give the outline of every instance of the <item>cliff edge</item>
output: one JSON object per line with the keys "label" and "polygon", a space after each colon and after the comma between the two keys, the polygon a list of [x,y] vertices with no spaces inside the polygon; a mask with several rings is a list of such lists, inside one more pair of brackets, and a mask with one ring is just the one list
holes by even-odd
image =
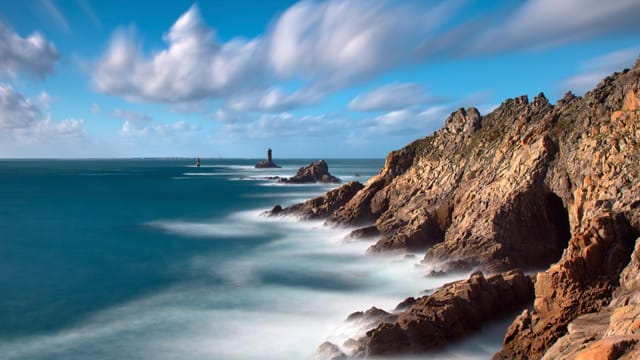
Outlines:
{"label": "cliff edge", "polygon": [[[490,273],[516,269],[547,269],[537,274],[533,308],[524,310],[507,331],[502,351],[494,358],[513,359],[538,359],[552,351],[556,359],[563,355],[602,351],[612,358],[637,355],[640,323],[640,277],[638,262],[640,246],[640,65],[639,60],[634,67],[608,76],[582,98],[568,93],[553,106],[542,93],[530,100],[525,96],[507,100],[492,112],[483,117],[476,108],[460,109],[448,117],[443,128],[388,155],[383,169],[356,192],[351,183],[348,191],[334,191],[342,196],[338,202],[328,196],[299,208],[303,215],[326,202],[341,205],[331,211],[315,211],[330,223],[375,228],[378,238],[369,251],[425,250],[424,261],[446,270],[458,268],[477,268]],[[604,324],[587,337],[570,324],[586,314],[598,314]]]}

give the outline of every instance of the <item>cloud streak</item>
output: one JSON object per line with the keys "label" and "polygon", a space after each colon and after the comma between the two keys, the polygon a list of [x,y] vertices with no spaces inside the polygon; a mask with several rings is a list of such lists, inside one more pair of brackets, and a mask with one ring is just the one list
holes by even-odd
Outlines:
{"label": "cloud streak", "polygon": [[359,95],[352,100],[349,104],[349,108],[353,110],[366,112],[371,111],[389,111],[398,110],[418,105],[422,105],[437,102],[441,100],[428,95],[426,91],[416,84],[410,83],[402,83],[400,84],[391,84],[380,87],[364,94]]}

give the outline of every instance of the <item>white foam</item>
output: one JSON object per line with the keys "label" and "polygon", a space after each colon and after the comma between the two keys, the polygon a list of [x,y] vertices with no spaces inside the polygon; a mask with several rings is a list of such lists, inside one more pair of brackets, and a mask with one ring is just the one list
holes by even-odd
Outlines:
{"label": "white foam", "polygon": [[146,225],[157,228],[172,233],[184,236],[193,237],[221,237],[225,238],[232,237],[245,237],[261,235],[268,233],[268,229],[251,224],[216,223],[176,221],[153,221],[146,224]]}

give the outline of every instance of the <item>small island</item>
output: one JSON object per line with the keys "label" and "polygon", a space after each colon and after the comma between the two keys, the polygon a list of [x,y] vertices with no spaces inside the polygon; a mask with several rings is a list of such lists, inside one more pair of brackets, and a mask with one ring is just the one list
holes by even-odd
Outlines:
{"label": "small island", "polygon": [[281,167],[274,163],[272,159],[272,150],[270,147],[267,151],[267,155],[265,160],[259,161],[259,162],[255,164],[255,168],[281,168]]}

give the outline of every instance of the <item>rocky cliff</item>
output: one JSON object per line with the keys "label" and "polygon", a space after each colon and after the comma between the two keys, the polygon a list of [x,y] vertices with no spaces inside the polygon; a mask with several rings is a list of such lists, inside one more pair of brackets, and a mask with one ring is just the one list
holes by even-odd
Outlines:
{"label": "rocky cliff", "polygon": [[[537,273],[534,307],[523,310],[505,335],[503,350],[494,358],[517,359],[538,359],[550,352],[549,358],[579,354],[587,359],[594,352],[606,353],[609,358],[638,354],[637,342],[640,335],[640,281],[637,239],[640,233],[640,60],[633,69],[615,73],[602,81],[582,98],[568,93],[553,106],[541,93],[531,101],[525,96],[507,100],[485,117],[474,108],[460,109],[449,116],[441,130],[388,155],[384,168],[356,192],[344,191],[338,193],[352,195],[348,200],[343,196],[338,207],[322,214],[329,223],[360,226],[380,234],[371,251],[425,250],[424,262],[439,264],[442,270],[475,267],[492,273],[517,268],[546,270]],[[578,325],[586,315],[599,319],[600,327],[583,332]],[[330,197],[300,211],[305,212],[331,201]]]}

